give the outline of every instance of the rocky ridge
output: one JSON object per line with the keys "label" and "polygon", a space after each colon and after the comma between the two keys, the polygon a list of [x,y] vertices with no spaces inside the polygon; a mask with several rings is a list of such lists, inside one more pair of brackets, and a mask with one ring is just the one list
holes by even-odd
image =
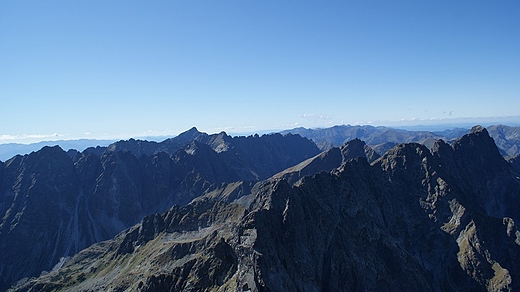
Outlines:
{"label": "rocky ridge", "polygon": [[[379,154],[381,155],[398,144],[415,142],[426,145],[430,149],[437,140],[441,139],[448,142],[459,138],[470,131],[469,129],[456,128],[448,130],[431,132],[429,131],[411,131],[380,126],[376,127],[367,125],[362,126],[340,125],[329,128],[315,129],[296,128],[291,130],[281,131],[282,134],[292,133],[306,137],[314,141],[323,151],[335,147],[339,147],[350,140],[358,138],[362,140]],[[513,127],[502,125],[492,125],[486,128],[489,134],[494,140],[501,154],[506,157],[512,157],[520,154],[520,127]]]}
{"label": "rocky ridge", "polygon": [[275,178],[281,178],[292,184],[296,182],[303,177],[321,172],[329,172],[350,160],[360,157],[364,157],[370,163],[380,157],[374,150],[369,147],[362,141],[357,138],[346,143],[340,147],[334,147],[319,154],[283,171],[272,177]]}
{"label": "rocky ridge", "polygon": [[485,128],[477,127],[451,145],[441,141],[436,142],[431,149],[416,143],[398,145],[370,164],[364,157],[348,160],[334,170],[304,177],[293,185],[280,178],[274,178],[249,187],[238,184],[227,185],[183,207],[175,207],[164,213],[148,216],[137,225],[110,240],[86,249],[65,263],[62,268],[36,279],[32,279],[13,291],[53,291],[64,289],[79,291],[101,290],[112,291],[412,291],[515,291],[520,289],[520,266],[516,260],[520,254],[519,208],[520,184],[519,172],[503,159]]}
{"label": "rocky ridge", "polygon": [[121,231],[132,226],[149,214],[165,211],[175,204],[184,206],[195,198],[217,189],[223,184],[238,181],[259,181],[320,152],[313,142],[296,135],[283,136],[279,134],[232,138],[223,133],[213,136],[191,130],[163,144],[133,140],[117,142],[106,148],[100,147],[88,149],[82,152],[74,151],[65,152],[59,147],[45,147],[38,151],[24,156],[18,155],[0,165],[0,292],[24,277],[33,277],[62,264],[64,258],[71,256],[94,243],[112,238]]}

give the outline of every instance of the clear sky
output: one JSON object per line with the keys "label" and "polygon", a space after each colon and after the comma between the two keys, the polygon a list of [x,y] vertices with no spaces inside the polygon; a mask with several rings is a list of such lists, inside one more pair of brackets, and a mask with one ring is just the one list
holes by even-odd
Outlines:
{"label": "clear sky", "polygon": [[28,141],[30,137],[39,139],[124,138],[152,135],[175,135],[194,126],[209,133],[219,132],[242,133],[299,127],[326,127],[338,124],[355,124],[394,125],[401,121],[418,124],[464,118],[520,116],[520,0],[470,1],[276,1],[264,0],[90,1],[0,1],[0,143]]}

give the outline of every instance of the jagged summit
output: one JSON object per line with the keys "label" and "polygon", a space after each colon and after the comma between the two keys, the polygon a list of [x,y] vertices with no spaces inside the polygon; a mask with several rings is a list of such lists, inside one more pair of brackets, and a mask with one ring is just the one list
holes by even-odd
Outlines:
{"label": "jagged summit", "polygon": [[340,147],[343,159],[342,163],[345,163],[346,161],[360,157],[365,157],[369,163],[374,161],[379,158],[379,155],[370,147],[363,141],[357,138],[348,142],[344,145]]}
{"label": "jagged summit", "polygon": [[365,158],[370,163],[379,158],[379,155],[362,141],[358,139],[354,139],[339,147],[335,147],[325,151],[275,175],[274,178],[282,178],[290,183],[294,183],[303,177],[308,175],[312,175],[321,172],[329,172],[347,162],[348,161],[361,157]]}
{"label": "jagged summit", "polygon": [[470,134],[473,134],[486,131],[487,134],[487,130],[483,127],[479,125],[476,125],[472,127],[470,131]]}
{"label": "jagged summit", "polygon": [[472,127],[471,133],[460,138],[453,144],[454,154],[457,158],[459,162],[471,168],[471,171],[475,177],[479,177],[483,178],[487,177],[490,172],[505,172],[509,171],[509,166],[500,153],[496,145],[486,129],[480,126]]}
{"label": "jagged summit", "polygon": [[204,134],[204,133],[197,131],[199,130],[195,127],[193,127],[188,130],[180,134],[176,137],[174,138],[176,139],[178,143],[186,143],[190,141],[194,140],[198,137]]}

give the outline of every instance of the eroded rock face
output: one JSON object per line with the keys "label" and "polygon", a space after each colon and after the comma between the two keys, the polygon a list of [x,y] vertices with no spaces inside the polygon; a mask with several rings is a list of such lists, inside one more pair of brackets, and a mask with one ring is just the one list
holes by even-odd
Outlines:
{"label": "eroded rock face", "polygon": [[490,144],[490,138],[485,129],[476,128],[451,146],[439,140],[430,150],[421,144],[400,144],[369,165],[365,157],[350,160],[335,170],[305,177],[294,185],[278,178],[259,183],[232,201],[214,194],[231,194],[241,186],[231,184],[184,207],[175,207],[160,215],[148,216],[139,224],[110,241],[95,245],[79,253],[58,270],[28,282],[16,291],[27,291],[32,288],[47,290],[67,288],[77,291],[101,290],[170,291],[460,291],[520,291],[520,265],[517,261],[520,250],[517,206],[520,199],[520,183],[513,170]]}

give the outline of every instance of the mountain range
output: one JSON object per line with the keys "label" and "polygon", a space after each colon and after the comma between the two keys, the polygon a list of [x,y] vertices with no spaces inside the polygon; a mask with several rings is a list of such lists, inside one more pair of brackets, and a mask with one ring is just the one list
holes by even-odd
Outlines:
{"label": "mountain range", "polygon": [[0,144],[0,161],[5,161],[11,158],[16,155],[21,155],[28,154],[32,152],[37,151],[46,146],[54,146],[59,145],[63,149],[68,150],[73,149],[81,151],[93,146],[107,146],[117,141],[115,140],[109,140],[87,139],[79,139],[77,140],[67,140],[49,141],[45,141],[34,143],[29,144],[11,143]]}
{"label": "mountain range", "polygon": [[193,129],[161,143],[133,140],[116,142],[108,147],[89,148],[82,152],[71,150],[67,152],[58,147],[45,147],[38,151],[24,156],[16,156],[0,164],[0,280],[0,290],[25,277],[37,276],[43,271],[50,270],[63,259],[96,242],[109,239],[140,221],[144,216],[165,210],[176,204],[182,205],[222,184],[237,181],[256,181],[265,179],[282,170],[319,153],[319,149],[311,141],[296,135],[284,135],[276,134],[233,138],[224,133],[208,135]]}
{"label": "mountain range", "polygon": [[[400,291],[514,291],[520,289],[520,265],[515,261],[520,250],[519,214],[520,200],[520,173],[517,156],[506,159],[486,128],[475,127],[461,137],[425,143],[414,142],[396,145],[380,154],[368,145],[378,141],[366,139],[358,126],[355,137],[336,146],[331,134],[308,132],[313,141],[294,133],[231,137],[224,133],[209,135],[192,129],[176,137],[159,143],[136,140],[120,141],[109,146],[66,152],[58,147],[47,147],[25,156],[16,156],[0,164],[0,262],[1,290],[14,284],[13,291]],[[346,135],[353,128],[346,127],[333,129]]]}
{"label": "mountain range", "polygon": [[[468,133],[471,129],[460,128],[456,128],[439,131],[411,131],[380,126],[376,127],[367,125],[341,125],[328,128],[316,129],[297,128],[280,132],[282,134],[293,133],[313,140],[323,151],[332,147],[339,147],[350,140],[357,139],[361,139],[379,154],[381,155],[391,148],[401,143],[409,143],[414,142],[423,144],[430,148],[438,140],[452,141]],[[487,128],[488,133],[494,140],[502,155],[508,157],[513,157],[520,154],[520,127],[512,127],[504,125],[492,125]]]}
{"label": "mountain range", "polygon": [[[313,129],[299,128],[281,131],[280,134],[284,135],[289,133],[297,134],[310,139],[322,150],[326,150],[332,147],[340,147],[345,143],[356,138],[364,141],[372,148],[381,155],[391,148],[400,143],[418,142],[431,147],[436,140],[441,139],[448,141],[458,138],[469,132],[470,128],[454,128],[441,131],[429,131],[407,130],[380,126],[376,127],[367,125],[339,125],[334,127]],[[22,155],[31,153],[40,149],[45,146],[54,146],[59,145],[62,149],[67,150],[73,149],[81,151],[91,147],[101,146],[103,149],[117,141],[113,140],[103,140],[81,139],[77,140],[47,141],[30,144],[20,144],[14,143],[0,144],[0,161],[5,161],[18,154]],[[513,127],[502,125],[492,125],[487,127],[488,132],[495,141],[501,152],[504,156],[512,157],[520,154],[520,127]],[[172,140],[161,137],[152,137],[154,141],[164,139],[162,142],[150,142],[146,144],[169,144],[163,142]],[[119,141],[121,145],[125,141]],[[140,140],[131,139],[135,141],[144,141]],[[150,146],[151,150],[155,146]],[[185,136],[185,132],[181,134]]]}

